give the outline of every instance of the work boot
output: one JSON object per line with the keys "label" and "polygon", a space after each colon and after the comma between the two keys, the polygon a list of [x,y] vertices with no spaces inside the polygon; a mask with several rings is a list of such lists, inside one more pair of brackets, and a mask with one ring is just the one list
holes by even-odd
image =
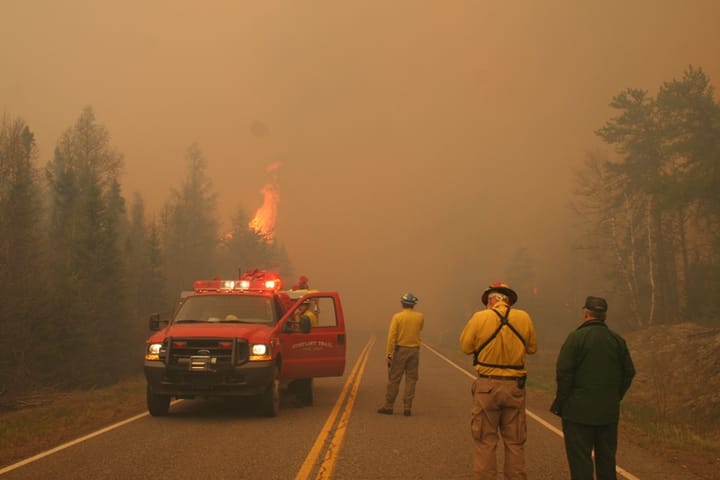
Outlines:
{"label": "work boot", "polygon": [[405,409],[403,414],[407,417],[411,416],[411,410],[409,409]]}
{"label": "work boot", "polygon": [[391,415],[393,414],[393,410],[392,408],[382,407],[377,410],[377,413],[387,415]]}

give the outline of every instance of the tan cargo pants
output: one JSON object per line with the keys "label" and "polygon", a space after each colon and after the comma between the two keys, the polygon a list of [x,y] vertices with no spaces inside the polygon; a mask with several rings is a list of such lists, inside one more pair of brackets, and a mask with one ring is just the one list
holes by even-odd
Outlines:
{"label": "tan cargo pants", "polygon": [[495,379],[482,377],[475,380],[472,387],[473,401],[471,416],[471,429],[475,450],[473,465],[474,478],[480,480],[497,480],[496,452],[499,435],[504,443],[504,471],[503,478],[507,480],[523,480],[527,478],[525,469],[524,450],[527,435],[525,405],[526,401],[525,389],[520,387],[516,379]]}
{"label": "tan cargo pants", "polygon": [[384,408],[392,409],[397,396],[399,392],[399,385],[404,374],[405,378],[404,394],[403,401],[405,410],[411,410],[413,401],[415,394],[415,389],[419,376],[419,347],[407,347],[397,346],[394,352],[392,360],[389,370],[389,377],[386,392],[386,396]]}

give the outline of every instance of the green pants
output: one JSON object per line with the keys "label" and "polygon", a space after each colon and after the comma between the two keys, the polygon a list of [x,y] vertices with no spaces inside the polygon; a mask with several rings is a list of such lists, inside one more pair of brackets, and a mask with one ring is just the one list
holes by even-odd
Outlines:
{"label": "green pants", "polygon": [[595,464],[594,468],[597,480],[616,480],[616,459],[618,428],[617,423],[599,426],[574,423],[563,419],[562,423],[566,452],[571,476],[571,480],[593,480],[593,462],[592,453],[595,452]]}
{"label": "green pants", "polygon": [[405,347],[397,346],[394,352],[392,360],[389,370],[389,375],[384,408],[388,408],[392,409],[399,391],[399,385],[404,374],[405,377],[405,384],[403,401],[405,410],[411,410],[415,392],[415,387],[419,377],[419,347]]}

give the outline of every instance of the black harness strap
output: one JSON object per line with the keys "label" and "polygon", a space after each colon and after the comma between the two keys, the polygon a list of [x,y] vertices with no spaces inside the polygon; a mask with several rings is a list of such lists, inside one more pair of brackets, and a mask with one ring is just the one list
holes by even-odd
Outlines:
{"label": "black harness strap", "polygon": [[519,370],[524,368],[524,365],[506,365],[492,364],[481,362],[477,359],[479,354],[490,342],[494,340],[505,325],[508,326],[518,339],[522,342],[523,346],[526,346],[526,341],[513,325],[509,323],[508,319],[510,311],[510,307],[508,307],[504,316],[500,314],[497,310],[493,309],[491,310],[500,318],[500,323],[494,332],[478,349],[474,351],[473,365],[480,365],[493,368],[502,368]]}

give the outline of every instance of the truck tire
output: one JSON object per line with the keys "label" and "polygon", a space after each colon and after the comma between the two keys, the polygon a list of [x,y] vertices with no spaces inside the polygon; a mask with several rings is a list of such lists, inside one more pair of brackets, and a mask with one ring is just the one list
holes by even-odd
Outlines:
{"label": "truck tire", "polygon": [[170,400],[170,395],[162,395],[153,393],[149,384],[147,387],[146,399],[147,397],[147,407],[149,412],[151,416],[167,416],[169,412]]}
{"label": "truck tire", "polygon": [[280,407],[280,387],[279,368],[275,365],[273,373],[273,379],[270,385],[268,386],[266,391],[261,396],[261,407],[263,415],[267,417],[274,417],[278,415]]}
{"label": "truck tire", "polygon": [[313,378],[308,378],[306,379],[301,379],[296,381],[296,394],[297,398],[302,405],[307,406],[313,406]]}

